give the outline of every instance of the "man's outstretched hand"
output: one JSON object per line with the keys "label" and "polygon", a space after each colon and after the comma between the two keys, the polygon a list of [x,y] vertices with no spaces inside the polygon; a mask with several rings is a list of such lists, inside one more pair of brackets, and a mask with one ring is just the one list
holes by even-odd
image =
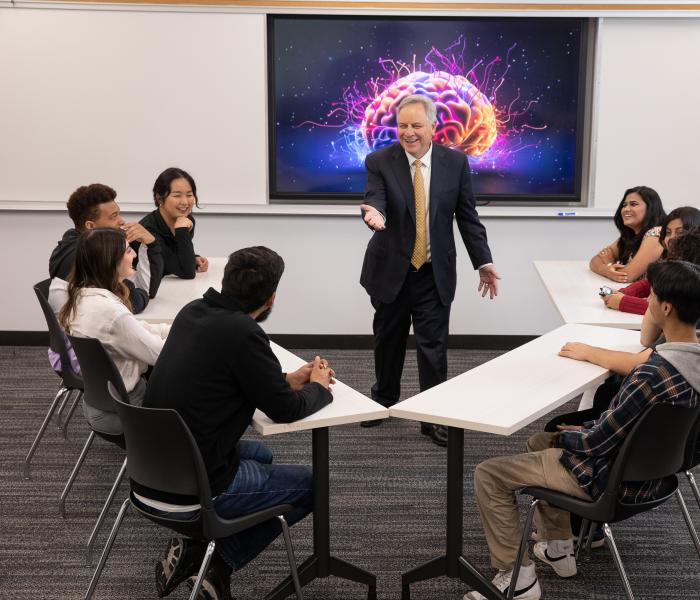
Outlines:
{"label": "man's outstretched hand", "polygon": [[371,206],[366,204],[361,204],[360,207],[364,214],[363,218],[365,222],[371,229],[380,231],[385,229],[385,222],[384,218],[380,212]]}

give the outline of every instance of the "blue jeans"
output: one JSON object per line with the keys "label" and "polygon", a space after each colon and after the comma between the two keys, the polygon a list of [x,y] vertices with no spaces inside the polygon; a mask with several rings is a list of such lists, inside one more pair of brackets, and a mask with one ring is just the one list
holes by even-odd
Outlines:
{"label": "blue jeans", "polygon": [[[312,487],[312,471],[309,467],[298,465],[272,465],[273,455],[269,448],[259,441],[239,441],[240,465],[234,478],[225,490],[214,499],[214,506],[216,513],[225,518],[236,518],[279,504],[291,504],[295,508],[284,515],[290,526],[302,519],[313,510]],[[281,526],[278,519],[274,518],[232,536],[217,540],[216,545],[217,553],[235,570],[239,570],[253,559],[281,533]]]}

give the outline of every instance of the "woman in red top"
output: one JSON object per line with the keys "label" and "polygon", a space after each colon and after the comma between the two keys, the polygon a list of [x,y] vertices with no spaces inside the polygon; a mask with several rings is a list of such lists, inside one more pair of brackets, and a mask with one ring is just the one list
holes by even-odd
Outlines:
{"label": "woman in red top", "polygon": [[[700,210],[694,207],[687,206],[674,209],[665,219],[662,225],[659,240],[664,249],[662,258],[671,258],[700,264]],[[641,315],[645,314],[648,304],[647,299],[649,295],[649,284],[645,277],[609,295],[602,298],[608,308]],[[693,235],[682,236],[686,239],[676,241],[676,238],[692,229]]]}

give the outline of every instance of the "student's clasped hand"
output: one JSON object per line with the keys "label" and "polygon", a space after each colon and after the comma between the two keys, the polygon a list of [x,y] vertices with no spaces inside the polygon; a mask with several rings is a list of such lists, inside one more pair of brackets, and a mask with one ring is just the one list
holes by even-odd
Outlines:
{"label": "student's clasped hand", "polygon": [[206,272],[208,269],[208,265],[209,265],[207,257],[199,256],[199,255],[195,257],[196,272]]}
{"label": "student's clasped hand", "polygon": [[326,360],[316,356],[311,366],[310,381],[318,383],[328,389],[331,385],[335,383],[335,378],[334,380],[335,373]]}
{"label": "student's clasped hand", "polygon": [[607,270],[606,277],[610,279],[619,283],[627,283],[628,279],[627,266],[617,263],[613,263],[615,264],[608,265]]}

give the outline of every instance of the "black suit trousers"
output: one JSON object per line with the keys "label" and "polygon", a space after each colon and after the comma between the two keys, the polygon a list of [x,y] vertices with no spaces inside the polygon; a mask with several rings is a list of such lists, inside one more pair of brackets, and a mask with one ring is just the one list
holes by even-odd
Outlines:
{"label": "black suit trousers", "polygon": [[440,299],[430,263],[426,263],[419,271],[409,270],[396,300],[390,303],[380,303],[375,298],[371,299],[375,312],[373,324],[376,381],[371,390],[372,398],[387,408],[399,400],[401,379],[409,330],[412,322],[416,341],[420,391],[424,391],[446,380],[447,374],[447,350],[449,326],[450,305],[444,306]]}

